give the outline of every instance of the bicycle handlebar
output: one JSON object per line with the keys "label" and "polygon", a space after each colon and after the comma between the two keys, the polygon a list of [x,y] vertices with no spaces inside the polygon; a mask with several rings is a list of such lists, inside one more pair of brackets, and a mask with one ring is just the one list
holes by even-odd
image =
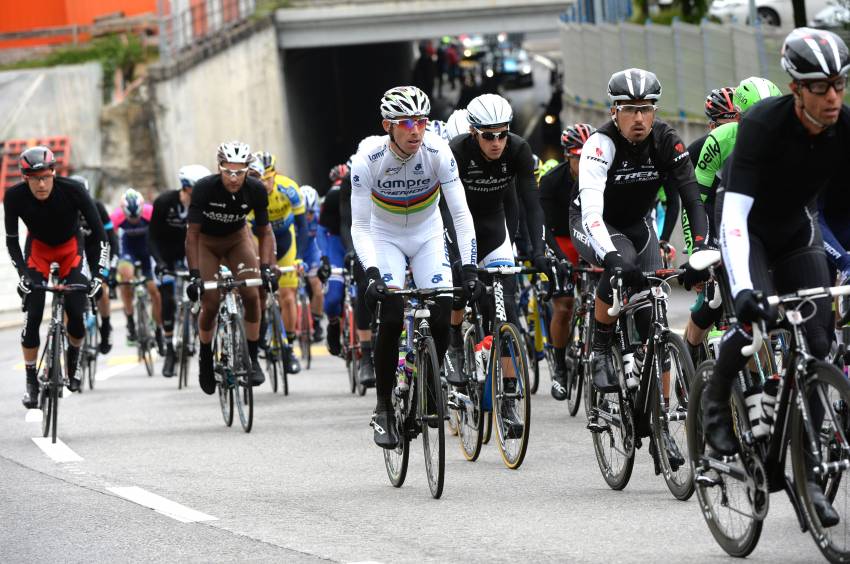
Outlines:
{"label": "bicycle handlebar", "polygon": [[203,286],[204,290],[229,289],[240,287],[257,287],[263,284],[262,278],[241,279],[240,280],[229,278],[223,280],[203,282]]}
{"label": "bicycle handlebar", "polygon": [[55,293],[89,292],[90,287],[88,284],[71,283],[69,284],[41,285],[35,285],[30,288],[34,291],[41,291]]}

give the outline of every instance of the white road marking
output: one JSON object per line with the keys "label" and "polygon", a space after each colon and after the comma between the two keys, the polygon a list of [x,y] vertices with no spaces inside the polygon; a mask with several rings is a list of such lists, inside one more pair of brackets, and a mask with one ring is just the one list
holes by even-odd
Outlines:
{"label": "white road marking", "polygon": [[95,377],[95,381],[105,381],[124,372],[126,372],[140,365],[135,362],[134,364],[123,364],[110,367],[96,373]]}
{"label": "white road marking", "polygon": [[135,486],[129,487],[108,487],[107,490],[130,501],[152,509],[161,514],[184,523],[217,520],[217,518],[192,509]]}
{"label": "white road marking", "polygon": [[30,422],[39,423],[42,421],[43,414],[41,410],[37,409],[28,409],[26,413],[25,420],[26,422]]}
{"label": "white road marking", "polygon": [[43,452],[56,462],[64,463],[69,462],[78,462],[84,459],[78,455],[57,437],[56,443],[52,443],[50,437],[33,437],[32,440]]}

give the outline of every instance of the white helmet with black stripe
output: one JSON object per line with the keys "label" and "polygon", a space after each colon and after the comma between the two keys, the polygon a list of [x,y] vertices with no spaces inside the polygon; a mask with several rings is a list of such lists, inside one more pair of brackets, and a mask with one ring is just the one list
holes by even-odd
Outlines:
{"label": "white helmet with black stripe", "polygon": [[652,72],[637,68],[630,68],[614,73],[608,81],[607,93],[611,102],[638,100],[646,100],[655,101],[659,100],[662,92],[662,87],[656,75]]}
{"label": "white helmet with black stripe", "polygon": [[469,131],[468,111],[464,109],[457,109],[449,117],[446,123],[446,132],[450,140],[461,134],[470,132]]}
{"label": "white helmet with black stripe", "polygon": [[402,117],[427,116],[430,114],[431,108],[430,102],[427,95],[420,89],[414,86],[399,86],[387,90],[382,97],[380,106],[381,114],[384,119],[394,119]]}
{"label": "white helmet with black stripe", "polygon": [[497,94],[483,94],[473,99],[467,106],[467,117],[468,123],[474,127],[496,127],[509,124],[513,118],[513,112],[509,102],[504,98]]}
{"label": "white helmet with black stripe", "polygon": [[848,74],[850,67],[850,58],[846,44],[839,36],[832,32],[824,30],[803,27],[793,30],[786,38],[783,44],[781,66],[794,80],[821,80]]}

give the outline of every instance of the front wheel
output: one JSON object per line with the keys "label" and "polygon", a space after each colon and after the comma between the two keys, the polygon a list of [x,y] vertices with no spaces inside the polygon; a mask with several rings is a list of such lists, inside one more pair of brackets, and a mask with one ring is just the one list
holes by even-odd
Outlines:
{"label": "front wheel", "polygon": [[305,369],[310,369],[311,365],[312,326],[312,317],[310,309],[310,303],[305,294],[300,298],[299,303],[300,328],[298,337],[300,348],[301,359]]}
{"label": "front wheel", "polygon": [[445,411],[439,367],[436,350],[433,338],[428,337],[423,339],[416,356],[417,364],[419,420],[421,428],[427,478],[432,496],[436,499],[440,498],[443,490],[445,473],[445,431],[444,427]]}
{"label": "front wheel", "polygon": [[477,375],[475,352],[475,337],[474,328],[469,328],[464,337],[464,370],[466,374],[467,384],[465,390],[456,390],[456,397],[458,397],[457,425],[461,448],[465,458],[469,461],[476,461],[481,451],[483,435],[483,423],[485,416],[483,401],[483,384],[478,382]]}
{"label": "front wheel", "polygon": [[392,400],[396,423],[399,442],[395,449],[382,449],[386,470],[391,483],[394,487],[398,488],[402,486],[405,480],[409,461],[409,444],[410,436],[406,429],[408,413],[408,408],[407,399],[410,395],[399,396],[398,394],[392,393]]}
{"label": "front wheel", "polygon": [[253,387],[251,382],[253,367],[248,348],[247,341],[242,324],[238,318],[232,318],[231,322],[232,328],[232,349],[234,356],[231,362],[234,379],[234,392],[239,419],[244,431],[248,433],[252,430],[254,412]]}
{"label": "front wheel", "polygon": [[490,364],[492,380],[492,398],[493,420],[499,449],[506,466],[511,469],[520,468],[527,450],[530,426],[531,410],[528,368],[523,341],[517,328],[512,323],[503,323],[499,325],[491,356]]}

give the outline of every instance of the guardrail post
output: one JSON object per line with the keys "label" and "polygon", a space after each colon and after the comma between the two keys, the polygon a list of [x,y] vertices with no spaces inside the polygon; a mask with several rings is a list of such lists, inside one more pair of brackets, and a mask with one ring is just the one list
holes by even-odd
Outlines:
{"label": "guardrail post", "polygon": [[672,28],[674,48],[674,65],[677,88],[677,100],[680,119],[684,120],[686,115],[685,108],[684,94],[683,73],[682,50],[681,39],[680,22],[678,17],[674,17],[672,21]]}
{"label": "guardrail post", "polygon": [[166,64],[170,62],[169,44],[167,35],[168,31],[167,30],[165,10],[165,0],[157,0],[158,31],[159,37],[159,52],[160,60]]}

